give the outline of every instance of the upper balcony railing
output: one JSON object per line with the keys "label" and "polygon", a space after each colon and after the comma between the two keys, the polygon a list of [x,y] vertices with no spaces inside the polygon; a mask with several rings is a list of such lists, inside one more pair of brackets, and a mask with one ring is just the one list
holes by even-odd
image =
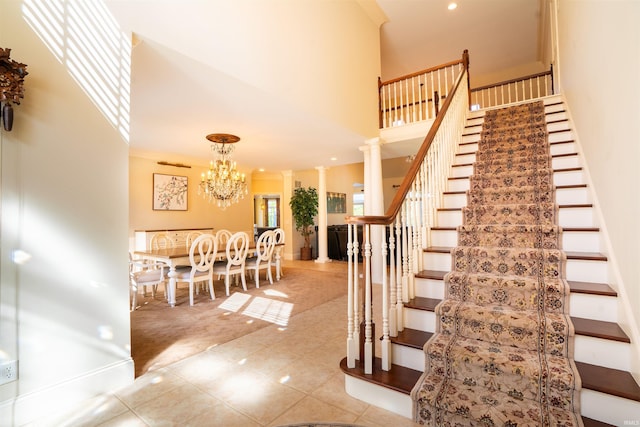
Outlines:
{"label": "upper balcony railing", "polygon": [[457,77],[464,69],[465,65],[464,61],[468,56],[466,50],[462,59],[454,61],[384,82],[379,81],[379,125],[381,129],[433,119],[438,115],[440,100],[447,97]]}
{"label": "upper balcony railing", "polygon": [[549,71],[530,75],[485,86],[471,89],[470,102],[470,106],[473,110],[509,104],[547,96],[554,94],[553,68],[551,67]]}

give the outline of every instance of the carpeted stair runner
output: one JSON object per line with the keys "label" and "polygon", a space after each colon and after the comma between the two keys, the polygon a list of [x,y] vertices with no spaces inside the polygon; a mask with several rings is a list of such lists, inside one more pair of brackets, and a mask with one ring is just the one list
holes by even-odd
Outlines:
{"label": "carpeted stair runner", "polygon": [[458,228],[458,246],[452,250],[452,271],[445,276],[445,299],[436,307],[437,331],[425,345],[426,370],[412,391],[415,420],[419,423],[434,426],[582,426],[579,406],[581,382],[573,360],[574,329],[568,314],[569,287],[564,277],[565,256],[560,246],[561,230],[558,226],[549,147],[542,101],[487,112],[463,216],[463,225]]}

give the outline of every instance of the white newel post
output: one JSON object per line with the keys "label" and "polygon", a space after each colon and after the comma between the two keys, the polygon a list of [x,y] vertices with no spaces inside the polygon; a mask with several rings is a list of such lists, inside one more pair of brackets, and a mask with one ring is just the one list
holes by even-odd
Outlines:
{"label": "white newel post", "polygon": [[315,167],[317,168],[319,175],[318,202],[318,256],[315,262],[320,263],[324,263],[332,261],[328,258],[327,235],[327,209],[326,202],[327,204],[326,185],[326,168],[322,166]]}

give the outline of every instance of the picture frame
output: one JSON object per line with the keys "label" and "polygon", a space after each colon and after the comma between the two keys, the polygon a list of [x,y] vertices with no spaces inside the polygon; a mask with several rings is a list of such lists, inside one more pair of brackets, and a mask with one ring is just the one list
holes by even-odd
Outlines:
{"label": "picture frame", "polygon": [[332,213],[346,213],[346,193],[327,192],[327,213],[331,214]]}
{"label": "picture frame", "polygon": [[155,173],[153,175],[153,210],[172,211],[186,211],[188,208],[188,199],[187,195],[188,185],[188,176],[171,175]]}

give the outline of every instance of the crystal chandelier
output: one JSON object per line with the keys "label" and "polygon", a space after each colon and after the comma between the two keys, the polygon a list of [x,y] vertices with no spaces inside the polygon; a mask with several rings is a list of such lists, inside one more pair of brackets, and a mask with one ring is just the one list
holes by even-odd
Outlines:
{"label": "crystal chandelier", "polygon": [[217,153],[217,159],[211,161],[210,166],[208,171],[201,174],[201,181],[198,189],[198,193],[211,203],[216,203],[218,207],[224,209],[244,198],[247,193],[247,185],[245,181],[245,174],[239,173],[236,168],[236,162],[231,160],[231,154],[235,148],[234,144],[240,140],[238,136],[227,134],[210,134],[205,137],[211,142],[211,151]]}

